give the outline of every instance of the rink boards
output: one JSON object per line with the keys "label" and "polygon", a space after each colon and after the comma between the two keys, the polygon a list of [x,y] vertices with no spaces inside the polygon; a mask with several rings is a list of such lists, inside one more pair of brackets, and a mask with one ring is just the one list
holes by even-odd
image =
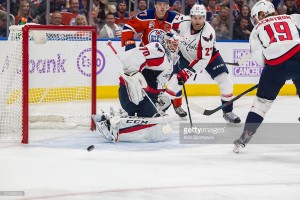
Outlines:
{"label": "rink boards", "polygon": [[[118,87],[119,75],[122,70],[122,64],[111,50],[106,44],[107,40],[101,40],[97,42],[97,98],[116,98],[118,95]],[[71,65],[73,77],[75,75],[78,81],[76,85],[80,88],[80,79],[85,79],[89,76],[86,72],[87,62],[91,61],[86,57],[90,52],[79,44],[70,44],[70,46],[78,48],[78,53],[71,55],[68,51],[62,50],[66,48],[58,49],[49,47],[39,49],[39,52],[34,55],[36,62],[43,63],[50,60],[54,60],[61,63],[63,58],[73,64]],[[258,82],[261,72],[263,68],[253,61],[250,60],[241,66],[227,66],[231,77],[234,83],[234,94],[236,95],[246,90]],[[186,83],[187,95],[194,96],[219,95],[219,88],[206,72],[205,70],[200,70],[197,75],[196,79],[190,80]],[[217,42],[217,46],[225,62],[236,62],[249,52],[249,44],[245,42]],[[53,80],[58,73],[51,73],[55,70],[47,70],[40,73],[41,80],[38,83],[38,88],[44,88],[45,84],[51,88],[51,83],[48,79]],[[296,95],[296,90],[294,86],[291,82],[288,82],[281,90],[280,95]],[[120,41],[116,40],[113,41],[113,45],[119,53],[124,52],[124,48],[120,46]],[[7,48],[7,41],[0,40],[0,45],[1,49]],[[0,68],[5,61],[4,55],[0,53]],[[64,72],[66,77],[70,76],[69,72]],[[36,65],[36,73],[37,77],[39,72]],[[77,70],[77,74],[73,72]],[[68,82],[65,86],[68,87]],[[59,76],[63,75],[61,72]],[[255,92],[249,94],[255,94]]]}

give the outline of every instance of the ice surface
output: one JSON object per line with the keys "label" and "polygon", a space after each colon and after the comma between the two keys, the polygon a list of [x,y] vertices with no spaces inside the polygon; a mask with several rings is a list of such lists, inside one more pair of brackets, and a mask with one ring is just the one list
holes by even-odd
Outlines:
{"label": "ice surface", "polygon": [[[31,130],[29,145],[0,143],[0,191],[25,191],[25,196],[0,196],[0,199],[101,199],[109,200],[122,199],[138,200],[143,199],[155,199],[168,200],[181,199],[242,200],[264,199],[277,200],[298,200],[300,196],[300,144],[271,144],[267,145],[257,144],[250,144],[238,154],[232,153],[233,144],[215,144],[211,145],[189,144],[179,144],[179,121],[175,121],[173,126],[175,131],[170,141],[159,143],[107,143],[100,139],[99,135],[86,130]],[[265,122],[280,123],[299,123],[298,118],[300,114],[300,98],[283,96],[277,99],[266,117]],[[253,96],[240,98],[235,104],[235,111],[244,122],[253,101]],[[209,116],[203,116],[192,111],[193,123],[218,122],[224,122],[221,111]],[[208,109],[213,109],[220,104],[219,97],[191,97],[190,101],[195,102]],[[109,112],[109,106],[119,107],[117,100],[98,101],[98,113],[102,109]],[[95,149],[89,153],[86,148],[94,143]],[[174,114],[174,110],[170,108],[169,113]]]}

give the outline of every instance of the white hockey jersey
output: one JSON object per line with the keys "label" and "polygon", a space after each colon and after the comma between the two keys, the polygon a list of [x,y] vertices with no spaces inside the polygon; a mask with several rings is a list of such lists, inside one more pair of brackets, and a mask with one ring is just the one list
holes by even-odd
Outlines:
{"label": "white hockey jersey", "polygon": [[[148,87],[146,91],[154,93],[159,93],[169,78],[173,70],[173,66],[170,62],[167,56],[164,48],[161,44],[157,42],[153,42],[146,45],[142,47],[138,47],[125,52],[119,56],[124,66],[124,72],[126,73],[134,71],[140,71],[143,75],[147,81]],[[122,80],[121,81],[122,84]]]}
{"label": "white hockey jersey", "polygon": [[258,64],[262,66],[266,63],[270,65],[276,65],[281,63],[287,60],[300,51],[300,14],[295,14],[293,15],[285,15],[271,16],[266,18],[262,20],[256,25],[252,31],[249,39],[251,50],[251,56]]}
{"label": "white hockey jersey", "polygon": [[212,56],[213,50],[215,43],[215,32],[212,26],[206,21],[203,27],[199,33],[193,34],[191,32],[191,20],[190,16],[181,16],[175,19],[173,25],[173,29],[177,30],[183,38],[183,42],[182,42],[180,50],[186,60],[190,61],[190,67],[198,71],[206,67],[208,64]]}

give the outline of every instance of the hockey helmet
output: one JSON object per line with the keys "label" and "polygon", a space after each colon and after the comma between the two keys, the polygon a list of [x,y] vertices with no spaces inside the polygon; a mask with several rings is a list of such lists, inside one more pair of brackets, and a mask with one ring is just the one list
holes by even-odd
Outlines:
{"label": "hockey helmet", "polygon": [[169,0],[155,0],[155,4],[158,2],[164,2],[169,4]]}
{"label": "hockey helmet", "polygon": [[259,21],[259,16],[260,12],[263,12],[265,16],[267,16],[275,12],[275,10],[274,5],[270,2],[266,0],[261,0],[254,5],[251,10],[251,18],[250,18],[253,25],[255,26],[260,20]]}
{"label": "hockey helmet", "polygon": [[205,6],[201,4],[202,5],[197,4],[193,4],[195,5],[191,8],[190,12],[190,16],[197,15],[204,16],[206,19],[206,10]]}
{"label": "hockey helmet", "polygon": [[165,48],[166,48],[172,52],[177,52],[179,50],[181,42],[181,38],[180,36],[175,30],[171,29],[171,30],[166,33],[165,32],[164,38]]}

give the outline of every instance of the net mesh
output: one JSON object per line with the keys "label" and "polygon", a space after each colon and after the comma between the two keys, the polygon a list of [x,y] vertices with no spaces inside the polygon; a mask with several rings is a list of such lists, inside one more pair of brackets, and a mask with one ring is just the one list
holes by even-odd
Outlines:
{"label": "net mesh", "polygon": [[54,30],[29,30],[29,61],[28,65],[29,83],[29,91],[23,91],[22,62],[24,58],[24,51],[26,47],[22,43],[23,35],[22,26],[11,26],[6,55],[0,69],[0,140],[22,140],[22,114],[24,106],[22,103],[23,94],[28,94],[29,108],[29,128],[60,128],[89,127],[91,123],[91,101],[92,97],[91,76],[91,50],[92,32],[80,30],[76,31]]}

